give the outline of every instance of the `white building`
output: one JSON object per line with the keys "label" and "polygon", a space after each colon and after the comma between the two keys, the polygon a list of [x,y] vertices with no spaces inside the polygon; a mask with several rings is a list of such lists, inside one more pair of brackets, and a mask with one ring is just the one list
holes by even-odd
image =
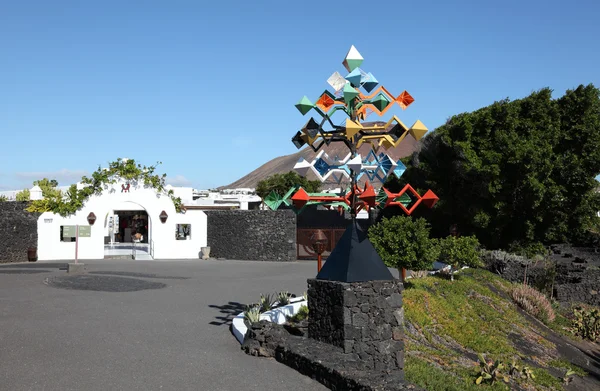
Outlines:
{"label": "white building", "polygon": [[170,197],[164,194],[160,194],[154,189],[132,182],[119,181],[115,184],[107,186],[100,195],[91,196],[80,210],[73,215],[65,217],[49,212],[42,213],[38,220],[38,260],[49,260],[100,259],[107,258],[166,259],[199,259],[202,246],[207,247],[207,216],[202,210],[191,210],[184,213],[177,213]]}

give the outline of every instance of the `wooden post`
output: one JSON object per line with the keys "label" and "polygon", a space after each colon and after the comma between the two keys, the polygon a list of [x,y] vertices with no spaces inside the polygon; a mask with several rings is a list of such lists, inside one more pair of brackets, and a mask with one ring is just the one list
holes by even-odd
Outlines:
{"label": "wooden post", "polygon": [[406,278],[406,276],[407,272],[405,268],[402,268],[401,271],[401,279],[403,283],[405,282]]}
{"label": "wooden post", "polygon": [[76,225],[76,241],[75,258],[75,263],[78,263],[78,248],[79,230],[79,225]]}
{"label": "wooden post", "polygon": [[320,272],[322,267],[322,256],[320,252],[318,255],[318,272]]}

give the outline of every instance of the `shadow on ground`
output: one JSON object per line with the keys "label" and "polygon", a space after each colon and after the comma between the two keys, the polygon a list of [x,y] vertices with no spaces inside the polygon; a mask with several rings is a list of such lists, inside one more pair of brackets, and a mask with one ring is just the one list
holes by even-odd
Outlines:
{"label": "shadow on ground", "polygon": [[109,276],[77,275],[72,276],[65,276],[49,278],[45,279],[44,283],[49,286],[56,288],[75,290],[100,291],[103,292],[131,292],[152,289],[158,289],[165,288],[167,285],[163,283],[132,278]]}
{"label": "shadow on ground", "polygon": [[219,310],[223,315],[221,316],[216,316],[214,321],[209,322],[209,324],[217,326],[230,325],[233,318],[245,310],[246,305],[238,302],[231,302],[231,301],[226,304],[220,306],[216,305],[209,305],[210,308],[214,308]]}
{"label": "shadow on ground", "polygon": [[52,271],[50,270],[42,270],[38,269],[38,270],[18,269],[7,269],[5,270],[0,270],[0,274],[30,274],[47,273]]}

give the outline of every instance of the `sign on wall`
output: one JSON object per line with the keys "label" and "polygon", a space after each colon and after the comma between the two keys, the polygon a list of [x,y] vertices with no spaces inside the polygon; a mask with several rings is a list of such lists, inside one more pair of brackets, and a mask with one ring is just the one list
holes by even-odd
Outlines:
{"label": "sign on wall", "polygon": [[[77,235],[77,226],[63,226],[63,237],[68,238],[76,237]],[[79,226],[79,237],[91,237],[91,226]]]}
{"label": "sign on wall", "polygon": [[91,226],[80,226],[79,229],[79,237],[91,237]]}
{"label": "sign on wall", "polygon": [[76,226],[72,225],[74,226],[63,226],[63,237],[68,238],[76,237]]}

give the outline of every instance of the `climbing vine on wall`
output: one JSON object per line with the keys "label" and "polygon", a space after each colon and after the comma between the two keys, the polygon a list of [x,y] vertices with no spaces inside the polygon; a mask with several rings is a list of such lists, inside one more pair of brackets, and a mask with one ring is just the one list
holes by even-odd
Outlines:
{"label": "climbing vine on wall", "polygon": [[41,200],[36,200],[26,209],[31,212],[54,212],[64,217],[75,213],[82,208],[85,202],[93,195],[100,195],[105,189],[109,185],[117,183],[120,179],[125,180],[135,185],[141,184],[147,187],[154,188],[159,194],[163,194],[170,197],[174,205],[177,212],[181,212],[183,208],[181,198],[174,196],[173,190],[166,190],[165,186],[166,174],[159,175],[155,174],[156,168],[162,162],[158,162],[153,166],[143,166],[137,163],[132,159],[117,159],[117,161],[109,163],[108,169],[99,167],[90,177],[83,176],[81,182],[82,188],[78,190],[77,185],[71,185],[65,194],[60,193],[54,194]]}

